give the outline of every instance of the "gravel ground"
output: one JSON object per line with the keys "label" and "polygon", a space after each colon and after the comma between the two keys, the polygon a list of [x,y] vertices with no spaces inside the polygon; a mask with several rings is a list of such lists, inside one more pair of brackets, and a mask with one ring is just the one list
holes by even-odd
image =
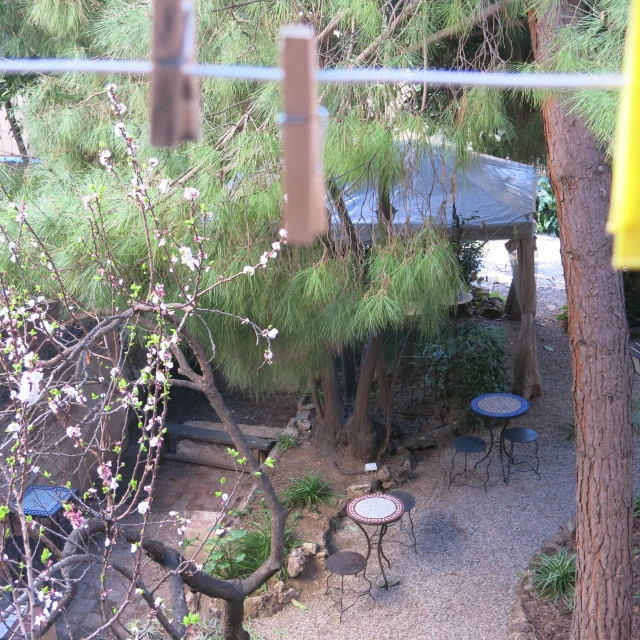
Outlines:
{"label": "gravel ground", "polygon": [[[417,467],[417,478],[404,487],[418,498],[413,514],[419,554],[398,545],[386,544],[385,549],[392,563],[391,575],[400,582],[387,592],[375,589],[376,602],[364,597],[344,615],[341,625],[334,605],[320,583],[315,593],[306,592],[304,602],[308,611],[290,606],[274,617],[255,621],[252,626],[253,637],[263,640],[329,639],[386,640],[397,638],[452,640],[505,640],[517,582],[535,549],[575,512],[575,456],[573,444],[564,443],[560,426],[572,422],[571,373],[567,338],[555,317],[565,303],[558,239],[545,237],[539,240],[539,315],[537,325],[540,363],[545,391],[544,397],[533,400],[530,412],[513,423],[533,427],[539,432],[541,481],[531,474],[515,474],[507,487],[502,481],[495,449],[488,491],[466,487],[448,487],[451,450],[437,450]],[[485,274],[492,287],[505,294],[510,281],[508,258],[501,242],[488,247]],[[348,523],[335,535],[338,549],[366,552],[363,535],[354,525]],[[516,340],[518,324],[505,321],[510,344]],[[404,539],[402,530],[389,531],[389,539]],[[368,566],[373,578],[379,570],[372,560]],[[554,351],[543,350],[543,344],[552,347]]]}

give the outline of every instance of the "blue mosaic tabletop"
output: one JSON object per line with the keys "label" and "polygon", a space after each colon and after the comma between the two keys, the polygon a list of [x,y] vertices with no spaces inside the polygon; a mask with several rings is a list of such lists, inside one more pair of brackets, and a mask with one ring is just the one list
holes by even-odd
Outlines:
{"label": "blue mosaic tabletop", "polygon": [[493,418],[504,419],[512,418],[522,415],[528,411],[530,406],[528,401],[521,397],[513,394],[505,393],[491,393],[479,396],[473,399],[470,404],[471,410],[482,416]]}
{"label": "blue mosaic tabletop", "polygon": [[71,499],[76,490],[58,486],[44,486],[32,485],[26,489],[23,500],[23,507],[26,515],[41,517],[52,517],[62,509],[63,503]]}

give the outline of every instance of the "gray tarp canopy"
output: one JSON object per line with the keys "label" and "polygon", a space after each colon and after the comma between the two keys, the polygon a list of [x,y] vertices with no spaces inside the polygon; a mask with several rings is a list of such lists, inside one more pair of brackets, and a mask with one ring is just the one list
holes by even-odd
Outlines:
{"label": "gray tarp canopy", "polygon": [[[491,156],[473,153],[463,168],[456,169],[453,152],[437,148],[429,155],[414,156],[410,150],[405,153],[405,176],[392,190],[391,203],[394,213],[393,224],[396,229],[405,226],[416,228],[428,224],[445,226],[456,237],[455,215],[460,219],[463,239],[505,240],[512,262],[514,277],[506,311],[523,321],[515,355],[514,378],[514,392],[526,398],[541,395],[542,388],[537,359],[537,350],[533,320],[536,308],[535,253],[537,173],[533,166]],[[370,184],[347,190],[343,197],[351,220],[360,238],[366,242],[376,233],[378,222],[378,195],[374,186]],[[338,211],[332,211],[332,223],[339,227]]]}

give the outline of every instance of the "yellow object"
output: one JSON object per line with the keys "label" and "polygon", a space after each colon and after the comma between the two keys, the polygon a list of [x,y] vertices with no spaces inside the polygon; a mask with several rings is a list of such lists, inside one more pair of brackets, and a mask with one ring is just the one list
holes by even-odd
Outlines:
{"label": "yellow object", "polygon": [[631,0],[629,22],[626,38],[624,64],[623,70],[628,83],[621,91],[614,151],[613,178],[611,205],[607,231],[614,235],[613,266],[618,269],[625,268],[640,271],[640,0]]}

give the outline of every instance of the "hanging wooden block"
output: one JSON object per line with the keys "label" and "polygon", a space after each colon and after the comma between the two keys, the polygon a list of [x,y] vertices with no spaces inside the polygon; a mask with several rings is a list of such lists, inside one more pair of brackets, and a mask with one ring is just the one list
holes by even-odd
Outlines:
{"label": "hanging wooden block", "polygon": [[151,141],[153,145],[171,147],[182,142],[197,140],[200,134],[199,95],[198,79],[193,76],[187,76],[182,73],[182,65],[195,62],[195,20],[192,2],[179,0],[154,0],[153,65],[151,95]]}
{"label": "hanging wooden block", "polygon": [[324,203],[324,181],[321,159],[321,124],[318,112],[316,71],[317,67],[317,52],[313,28],[305,26],[289,26],[281,30],[282,46],[282,66],[284,74],[284,114],[282,120],[284,167],[284,191],[287,195],[284,207],[284,224],[289,242],[293,244],[306,245],[313,243],[317,235],[327,231],[327,215]]}

